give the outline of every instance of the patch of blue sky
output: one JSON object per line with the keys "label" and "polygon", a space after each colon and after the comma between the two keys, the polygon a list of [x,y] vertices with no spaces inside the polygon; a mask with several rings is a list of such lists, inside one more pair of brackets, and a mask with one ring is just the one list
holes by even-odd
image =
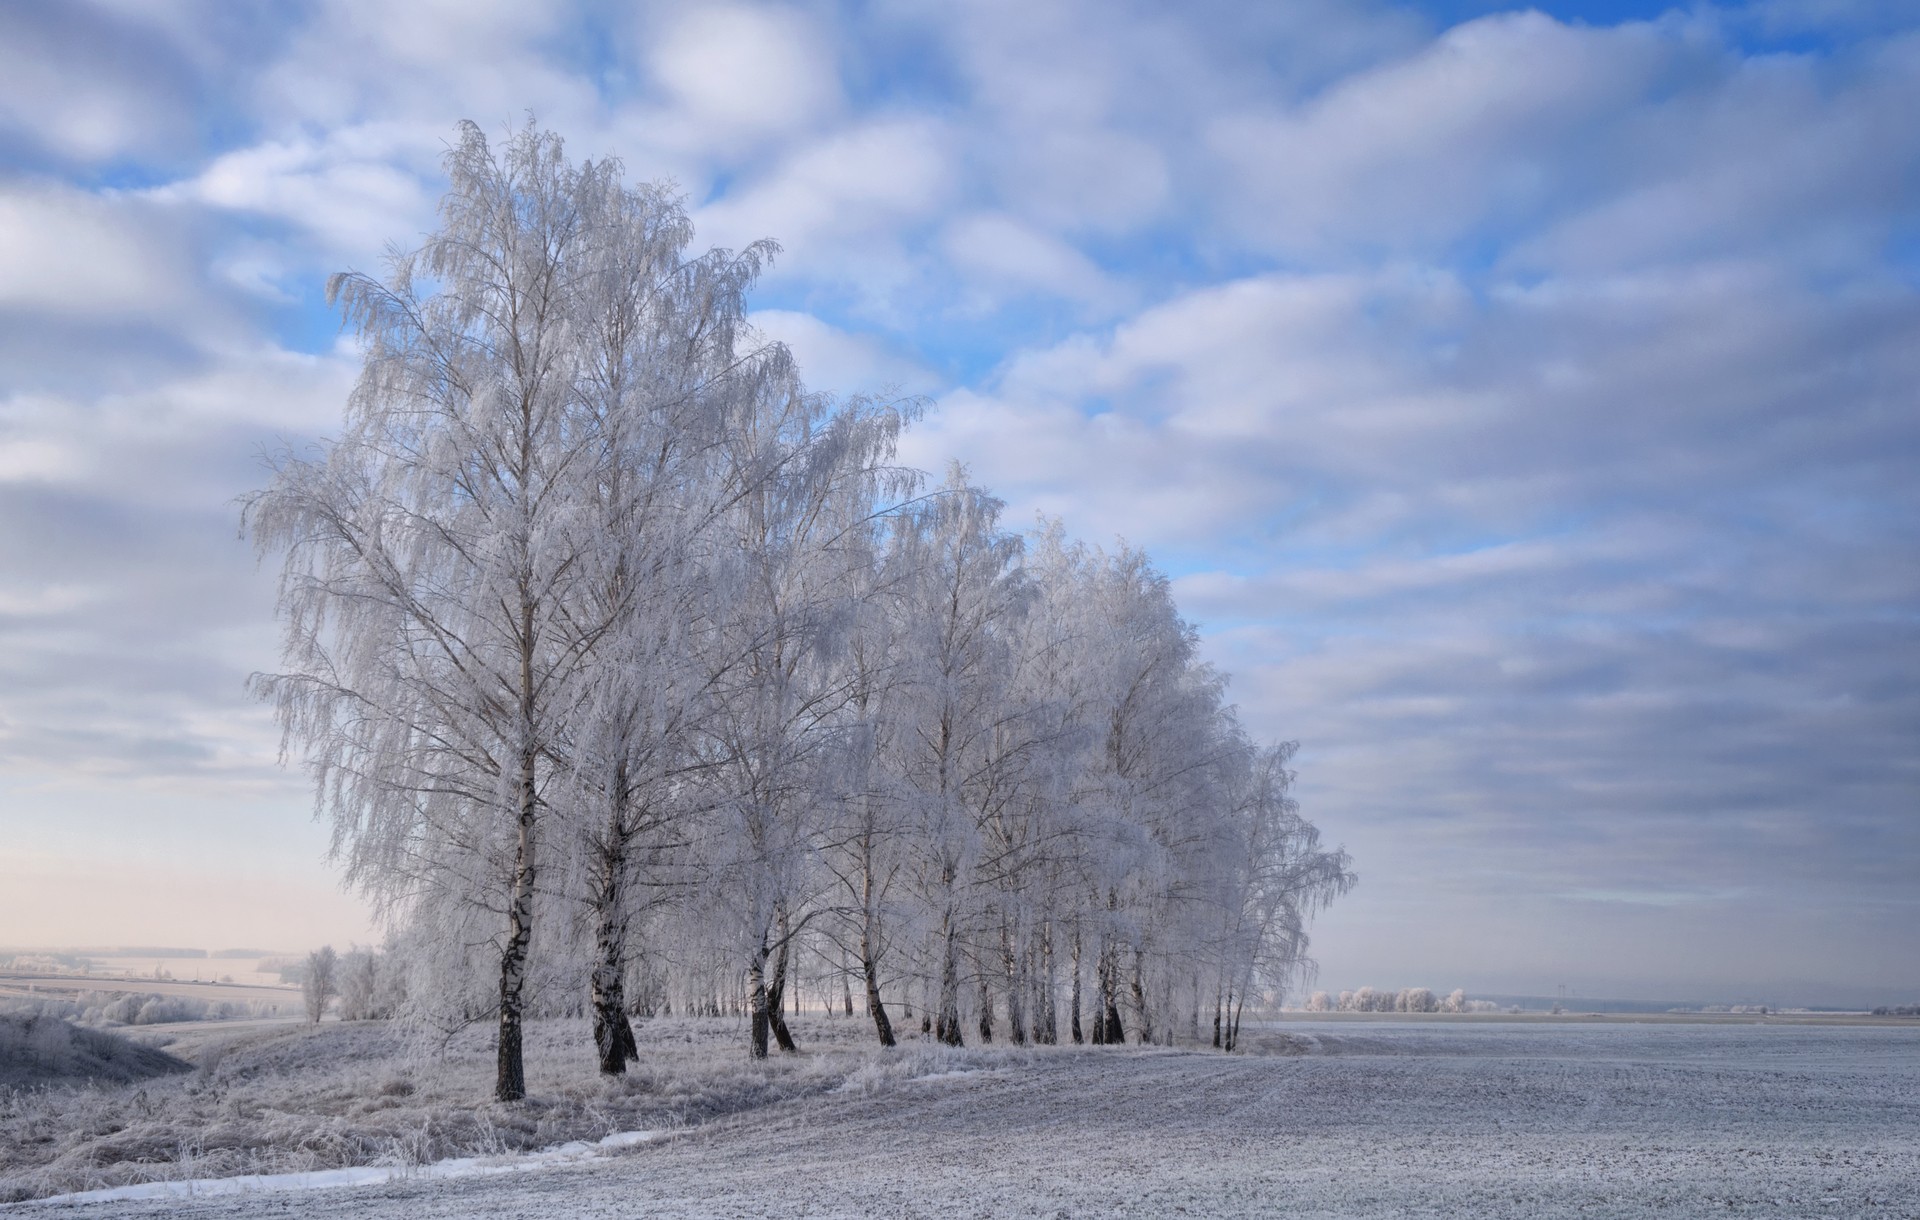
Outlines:
{"label": "patch of blue sky", "polygon": [[1197,223],[1198,216],[1171,211],[1154,223],[1111,235],[1092,234],[1077,239],[1076,247],[1099,267],[1139,293],[1146,304],[1162,300],[1184,290],[1286,270],[1308,270],[1307,266],[1248,248],[1243,242],[1207,231]]}
{"label": "patch of blue sky", "polygon": [[1528,3],[1513,3],[1509,0],[1422,0],[1409,6],[1433,21],[1438,30],[1499,13],[1539,11],[1564,23],[1577,23],[1592,26],[1614,26],[1630,22],[1656,20],[1671,12],[1686,12],[1691,6],[1666,0],[1534,0]]}
{"label": "patch of blue sky", "polygon": [[[859,111],[872,113],[901,109],[943,112],[966,104],[971,89],[956,64],[952,49],[935,36],[933,28],[890,21],[877,21],[865,10],[852,15],[841,27],[851,36],[840,60],[840,80],[850,103]],[[868,5],[854,5],[854,9],[867,10]]]}
{"label": "patch of blue sky", "polygon": [[[630,100],[642,83],[631,62],[632,37],[620,28],[622,21],[632,21],[633,11],[626,6],[585,4],[577,8],[574,22],[557,23],[541,47],[554,63],[593,85],[601,102],[611,106]],[[575,150],[578,155],[595,155],[582,150]]]}
{"label": "patch of blue sky", "polygon": [[343,332],[342,316],[338,308],[325,304],[324,276],[313,276],[311,285],[296,289],[291,300],[283,303],[261,302],[261,315],[275,341],[286,350],[308,354],[323,354],[334,349]]}
{"label": "patch of blue sky", "polygon": [[943,386],[978,385],[988,381],[1011,351],[1043,347],[1082,331],[1071,306],[1041,295],[1012,298],[995,310],[973,311],[955,305],[946,309],[909,313],[905,326],[891,325],[873,316],[853,295],[816,283],[791,281],[756,289],[751,302],[753,309],[802,311],[851,336],[872,338],[887,348],[910,350],[915,361],[932,371]]}
{"label": "patch of blue sky", "polygon": [[1891,228],[1882,246],[1882,255],[1886,270],[1895,277],[1910,291],[1920,291],[1920,213],[1899,219]]}

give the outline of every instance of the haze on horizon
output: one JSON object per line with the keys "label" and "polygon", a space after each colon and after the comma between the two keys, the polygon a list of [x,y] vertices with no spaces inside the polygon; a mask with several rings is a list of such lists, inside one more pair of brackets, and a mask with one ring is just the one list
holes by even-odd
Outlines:
{"label": "haze on horizon", "polygon": [[272,578],[238,537],[235,497],[264,483],[261,450],[333,430],[358,361],[320,297],[325,277],[428,230],[456,120],[501,132],[531,112],[579,157],[618,155],[631,181],[671,178],[688,194],[700,248],[773,236],[786,251],[754,297],[758,325],[793,346],[810,386],[840,395],[892,386],[931,401],[903,456],[930,471],[957,457],[1022,520],[1057,513],[1076,536],[1143,544],[1165,569],[1253,732],[1297,741],[1302,812],[1352,853],[1361,884],[1314,923],[1320,984],[1655,997],[1913,1001],[1920,976],[1920,488],[1920,126],[1920,15],[1875,3],[1291,5],[1128,9],[1078,4],[628,6],[331,2],[244,17],[216,2],[88,3],[0,11],[0,945],[306,946],[378,939],[362,903],[339,889],[304,776],[277,765],[277,733],[242,681],[277,664]]}

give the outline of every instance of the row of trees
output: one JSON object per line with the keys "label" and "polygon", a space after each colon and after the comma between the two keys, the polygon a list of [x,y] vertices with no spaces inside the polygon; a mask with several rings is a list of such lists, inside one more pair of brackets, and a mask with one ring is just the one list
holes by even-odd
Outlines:
{"label": "row of trees", "polygon": [[999,524],[1000,503],[955,470],[933,491],[892,457],[909,409],[865,398],[836,403],[805,390],[784,347],[758,342],[745,324],[745,294],[775,250],[769,243],[689,257],[691,224],[672,194],[623,184],[616,163],[568,164],[556,137],[525,128],[496,151],[468,124],[450,155],[441,229],[379,279],[349,273],[328,286],[365,350],[342,436],[313,457],[286,456],[246,517],[262,550],[281,552],[285,671],[256,680],[312,774],[346,872],[401,930],[407,1007],[429,1020],[498,1020],[498,1097],[522,1097],[521,1023],[531,1012],[589,1007],[602,1070],[618,1073],[635,1053],[628,1011],[655,1004],[750,1013],[750,1053],[794,1046],[781,1003],[803,953],[844,963],[884,1045],[916,1002],[933,1035],[956,1045],[969,1035],[1055,1040],[1065,1005],[1069,1037],[1167,1037],[1181,1020],[1231,1050],[1247,1000],[1281,986],[1303,964],[1308,915],[1353,883],[1345,853],[1324,849],[1288,795],[1290,746],[1257,746],[1240,729],[1161,575],[1138,550],[1091,550],[1051,525],[1024,539]]}
{"label": "row of trees", "polygon": [[1334,995],[1324,991],[1315,991],[1308,998],[1304,1010],[1311,1012],[1393,1012],[1416,1013],[1458,1013],[1497,1010],[1492,1002],[1468,1000],[1463,989],[1455,989],[1444,997],[1438,997],[1430,989],[1421,987],[1392,990],[1377,990],[1369,985],[1353,990],[1343,990]]}
{"label": "row of trees", "polygon": [[298,970],[305,1009],[310,1021],[317,1024],[337,999],[340,1019],[351,1021],[391,1018],[397,1014],[406,999],[405,963],[395,954],[355,945],[342,955],[329,944],[309,953]]}

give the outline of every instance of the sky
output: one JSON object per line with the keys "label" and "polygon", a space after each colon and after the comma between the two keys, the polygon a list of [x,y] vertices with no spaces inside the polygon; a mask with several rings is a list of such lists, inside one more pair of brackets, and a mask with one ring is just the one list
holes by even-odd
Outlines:
{"label": "sky", "polygon": [[1025,523],[1056,514],[1075,536],[1152,552],[1254,734],[1295,741],[1302,811],[1352,854],[1361,883],[1314,924],[1320,985],[1816,1002],[1920,998],[1920,147],[1920,3],[1770,0],[1749,4],[1231,3],[1002,2],[695,5],[494,0],[71,0],[0,0],[0,945],[311,945],[373,938],[364,905],[340,888],[303,774],[279,763],[277,730],[243,682],[278,663],[272,572],[240,537],[236,498],[265,482],[262,453],[333,431],[357,365],[321,295],[332,270],[371,270],[430,230],[456,123],[471,118],[499,139],[531,115],[580,158],[619,157],[630,179],[676,183],[706,247],[774,237],[784,252],[752,297],[756,325],[791,346],[815,389],[924,398],[903,456],[929,471],[959,459]]}

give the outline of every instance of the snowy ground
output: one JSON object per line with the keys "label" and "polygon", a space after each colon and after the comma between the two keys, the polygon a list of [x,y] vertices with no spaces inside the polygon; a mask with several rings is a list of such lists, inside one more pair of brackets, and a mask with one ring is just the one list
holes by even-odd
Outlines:
{"label": "snowy ground", "polygon": [[1202,1052],[1066,1050],[922,1065],[920,1074],[857,1070],[839,1091],[811,1093],[711,1120],[675,1135],[522,1173],[401,1180],[377,1185],[182,1201],[27,1205],[33,1215],[438,1217],[493,1216],[1413,1215],[1507,1217],[1709,1215],[1920,1217],[1920,1027],[1392,1022],[1375,1025],[1292,1022],[1264,1028],[1252,1040],[1263,1053],[1231,1058]]}

